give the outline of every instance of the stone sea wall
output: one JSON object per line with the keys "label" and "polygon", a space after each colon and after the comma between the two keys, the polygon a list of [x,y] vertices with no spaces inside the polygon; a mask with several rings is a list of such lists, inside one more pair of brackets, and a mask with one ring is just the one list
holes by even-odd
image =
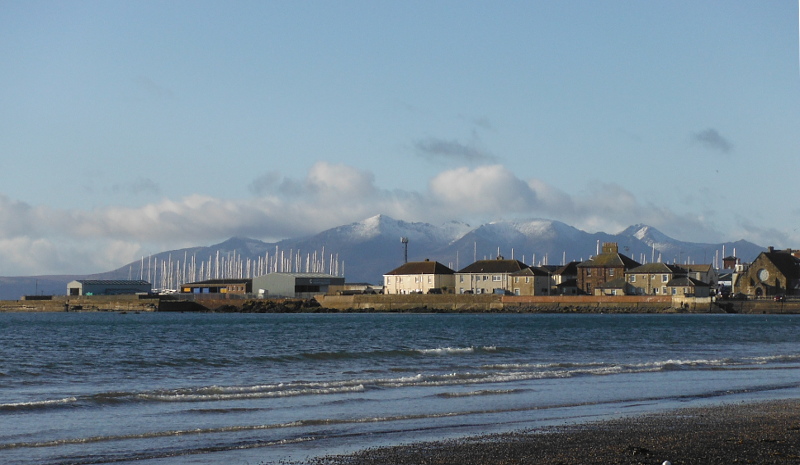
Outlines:
{"label": "stone sea wall", "polygon": [[153,296],[58,296],[12,301],[0,301],[0,312],[79,312],[84,311],[149,312],[235,312],[268,313],[325,312],[450,312],[454,313],[483,312],[532,313],[727,313],[750,314],[800,314],[800,301],[776,302],[772,300],[735,300],[714,302],[709,298],[677,298],[654,296],[541,296],[461,295],[410,295],[374,295],[318,296],[314,299],[251,299],[240,297],[209,296],[200,298],[191,295]]}

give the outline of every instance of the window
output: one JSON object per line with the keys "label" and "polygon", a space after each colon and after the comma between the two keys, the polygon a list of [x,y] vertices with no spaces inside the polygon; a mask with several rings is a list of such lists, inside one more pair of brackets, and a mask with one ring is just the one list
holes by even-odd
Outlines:
{"label": "window", "polygon": [[515,276],[514,281],[515,284],[519,282],[519,278],[517,276],[516,278]]}
{"label": "window", "polygon": [[669,278],[668,280],[668,276],[667,274],[663,274],[662,277],[662,282],[668,282]]}
{"label": "window", "polygon": [[612,267],[610,270],[609,268],[609,276],[614,276],[615,271]]}
{"label": "window", "polygon": [[493,275],[492,280],[492,281],[497,282],[501,281],[501,276],[495,275]]}
{"label": "window", "polygon": [[520,290],[519,288],[515,288],[514,290],[514,294],[518,296],[520,295]]}
{"label": "window", "polygon": [[635,283],[636,281],[636,275],[631,275],[630,277],[630,281],[631,283]]}
{"label": "window", "polygon": [[662,293],[665,295],[667,295],[667,288],[665,285],[662,289]]}
{"label": "window", "polygon": [[592,269],[590,268],[586,270],[586,275],[587,277],[591,277],[592,275]]}
{"label": "window", "polygon": [[459,282],[463,282],[462,283],[464,282],[464,277],[465,276],[461,275],[459,277]]}
{"label": "window", "polygon": [[526,276],[525,281],[526,284],[530,282],[530,278],[528,276],[527,278]]}
{"label": "window", "polygon": [[428,284],[431,284],[432,282],[432,276],[429,275],[428,278]]}

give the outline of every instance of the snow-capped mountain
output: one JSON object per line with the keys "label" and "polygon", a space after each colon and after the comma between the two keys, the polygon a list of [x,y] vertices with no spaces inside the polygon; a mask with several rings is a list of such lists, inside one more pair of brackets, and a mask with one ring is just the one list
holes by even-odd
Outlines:
{"label": "snow-capped mountain", "polygon": [[[458,222],[449,222],[442,225],[397,220],[385,215],[378,215],[364,220],[326,230],[315,235],[269,243],[254,239],[234,237],[218,244],[162,252],[131,263],[114,270],[89,276],[52,276],[1,278],[0,299],[17,299],[22,295],[35,293],[64,294],[69,281],[82,278],[109,279],[150,278],[156,288],[160,283],[152,277],[157,273],[162,273],[166,264],[187,277],[199,278],[198,267],[203,263],[205,272],[221,263],[230,268],[249,266],[249,274],[258,273],[272,263],[280,257],[284,272],[291,266],[304,272],[315,259],[319,263],[318,271],[338,270],[350,282],[381,283],[383,274],[403,264],[406,245],[409,261],[436,260],[458,271],[478,259],[490,259],[500,255],[534,265],[548,264],[557,265],[574,260],[583,261],[596,254],[600,245],[605,242],[617,242],[620,252],[641,263],[656,261],[671,263],[721,263],[722,256],[735,254],[745,262],[753,260],[764,248],[745,241],[711,244],[685,242],[673,239],[652,227],[640,224],[632,226],[617,234],[586,232],[561,222],[543,219],[492,222],[474,227]],[[196,265],[193,276],[187,270],[189,260]],[[401,236],[408,239],[407,245],[401,242]]]}

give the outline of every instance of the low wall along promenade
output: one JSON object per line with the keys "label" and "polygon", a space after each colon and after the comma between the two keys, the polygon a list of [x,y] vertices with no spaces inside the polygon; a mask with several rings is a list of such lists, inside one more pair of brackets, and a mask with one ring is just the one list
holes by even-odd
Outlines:
{"label": "low wall along promenade", "polygon": [[440,312],[463,313],[476,312],[541,313],[729,313],[752,314],[800,314],[800,300],[777,302],[770,300],[735,300],[714,302],[711,298],[677,298],[657,296],[507,296],[490,294],[480,295],[422,295],[418,294],[396,295],[320,295],[312,299],[259,299],[242,297],[230,298],[208,296],[204,297],[177,294],[168,296],[59,296],[11,301],[0,301],[0,312],[75,312],[98,311],[131,312],[254,312],[269,313],[292,312]]}

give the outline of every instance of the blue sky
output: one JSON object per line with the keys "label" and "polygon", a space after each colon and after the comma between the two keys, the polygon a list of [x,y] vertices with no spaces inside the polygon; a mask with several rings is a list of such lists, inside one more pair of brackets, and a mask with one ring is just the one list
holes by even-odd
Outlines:
{"label": "blue sky", "polygon": [[543,218],[563,221],[587,231],[618,232],[631,224],[646,223],[677,239],[704,242],[745,239],[767,246],[800,248],[797,176],[800,169],[800,73],[797,1],[788,1],[368,1],[134,1],[0,1],[0,269],[0,275],[100,272],[170,248],[211,244],[235,235],[270,240],[314,233],[381,213],[408,221],[481,223],[495,220]]}

